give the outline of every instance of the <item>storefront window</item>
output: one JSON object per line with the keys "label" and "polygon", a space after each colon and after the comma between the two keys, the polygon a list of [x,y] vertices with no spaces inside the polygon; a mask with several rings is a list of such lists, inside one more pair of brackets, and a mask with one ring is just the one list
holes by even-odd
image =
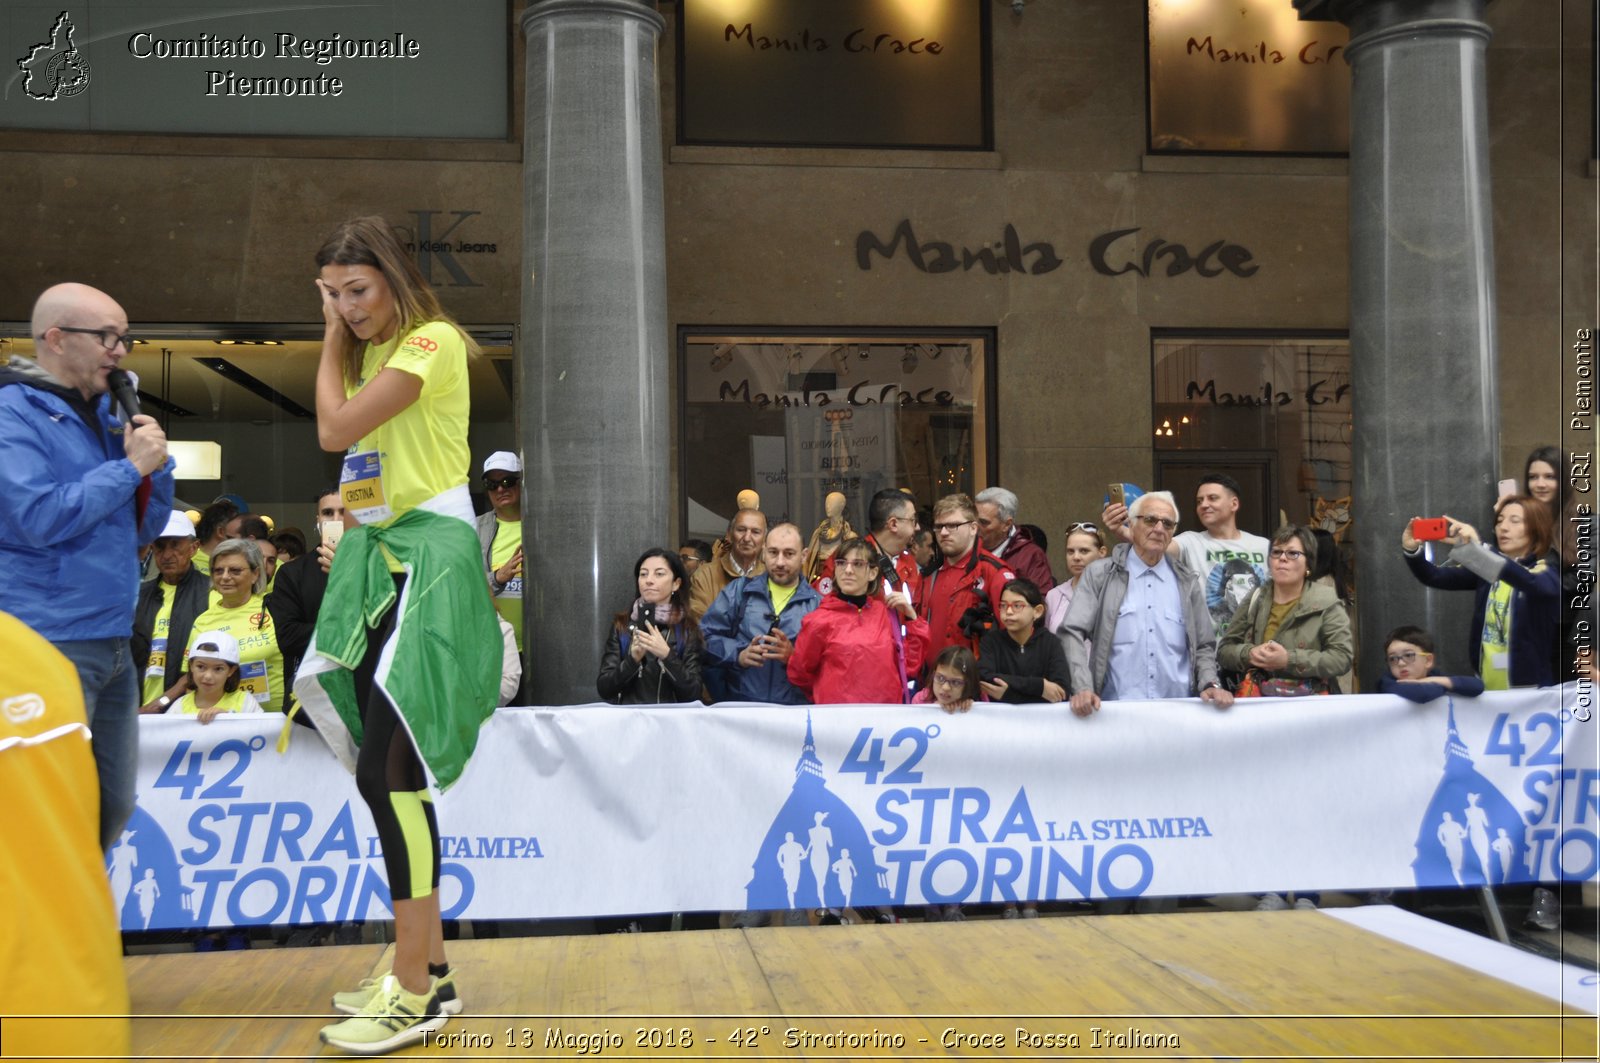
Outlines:
{"label": "storefront window", "polygon": [[1153,422],[1158,485],[1191,500],[1201,475],[1209,471],[1227,472],[1242,484],[1240,528],[1267,535],[1284,521],[1324,528],[1332,533],[1346,556],[1353,550],[1351,437],[1353,412],[1348,340],[1341,334],[1220,336],[1160,334],[1153,341],[1155,403]]}
{"label": "storefront window", "polygon": [[989,3],[957,0],[683,0],[677,18],[679,141],[686,144],[991,150],[993,142],[989,82]]}
{"label": "storefront window", "polygon": [[1147,0],[1150,151],[1161,153],[1202,152],[1228,153],[1345,154],[1349,149],[1349,68],[1344,56],[1349,31],[1339,22],[1301,22],[1289,0]]}
{"label": "storefront window", "polygon": [[[321,345],[321,325],[134,326],[137,343],[121,364],[137,376],[142,410],[160,420],[170,440],[179,443],[212,443],[221,451],[217,477],[197,480],[180,455],[176,491],[179,507],[201,508],[223,493],[243,498],[253,511],[271,515],[277,524],[308,528],[315,494],[338,477],[339,455],[323,452],[316,435],[314,386]],[[485,352],[470,368],[472,422],[469,437],[476,472],[484,456],[496,449],[514,449],[511,328],[469,328]],[[34,355],[34,345],[27,324],[0,325],[0,358]]]}
{"label": "storefront window", "polygon": [[951,491],[972,491],[974,483],[989,483],[993,446],[989,437],[993,338],[988,329],[968,332],[723,333],[687,328],[680,333],[682,526],[686,535],[714,539],[724,534],[741,489],[755,489],[770,520],[792,520],[808,533],[823,519],[825,495],[836,491],[846,495],[846,516],[859,533],[867,531],[866,507],[875,491],[891,487],[911,489],[920,507]]}

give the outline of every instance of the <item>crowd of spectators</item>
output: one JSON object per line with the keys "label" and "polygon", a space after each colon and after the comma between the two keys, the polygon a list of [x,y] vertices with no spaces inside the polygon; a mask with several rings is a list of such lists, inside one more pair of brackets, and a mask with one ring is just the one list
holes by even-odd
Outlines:
{"label": "crowd of spectators", "polygon": [[[647,550],[634,564],[635,597],[613,616],[600,648],[595,693],[609,703],[634,705],[715,702],[782,704],[929,703],[960,713],[989,701],[1065,705],[1086,716],[1116,701],[1195,697],[1223,709],[1237,697],[1336,694],[1357,689],[1353,616],[1336,538],[1325,529],[1287,523],[1266,536],[1238,528],[1239,485],[1225,474],[1205,475],[1194,499],[1198,528],[1180,532],[1179,502],[1168,492],[1150,492],[1063,528],[1059,583],[1042,530],[1018,522],[1020,500],[1003,487],[941,497],[924,511],[907,491],[884,489],[867,502],[865,535],[852,531],[821,555],[802,529],[753,507],[736,510],[721,538]],[[203,698],[209,720],[218,699],[195,683],[196,646],[202,632],[252,707],[281,711],[316,617],[344,514],[336,488],[319,495],[315,535],[282,529],[225,498],[192,519],[177,511],[149,550],[133,643],[148,714]],[[1431,558],[1408,521],[1400,531],[1401,552],[1416,577],[1433,588],[1474,592],[1473,640],[1463,649],[1474,675],[1443,675],[1436,671],[1432,636],[1414,625],[1400,625],[1386,638],[1386,659],[1365,686],[1420,701],[1442,693],[1546,685],[1590,673],[1586,659],[1561,642],[1562,609],[1577,576],[1572,514],[1561,517],[1566,458],[1552,447],[1530,455],[1522,490],[1495,501],[1493,538],[1485,541],[1470,522],[1447,516],[1441,558]],[[482,486],[489,505],[477,521],[485,575],[502,616],[506,669],[501,704],[520,702],[523,549],[518,456],[502,450],[484,461]]]}
{"label": "crowd of spectators", "polygon": [[[806,531],[754,508],[739,508],[715,543],[697,539],[645,552],[634,568],[637,596],[612,621],[599,654],[596,695],[613,703],[745,702],[783,704],[935,700],[969,709],[974,700],[1068,704],[1083,716],[1114,700],[1198,697],[1224,708],[1237,696],[1341,693],[1357,689],[1353,616],[1336,538],[1325,529],[1286,524],[1267,537],[1237,527],[1240,485],[1224,474],[1210,474],[1197,487],[1194,515],[1200,527],[1180,532],[1179,502],[1160,491],[1105,504],[1098,520],[1074,521],[1063,530],[1061,580],[1049,562],[1044,531],[1018,522],[1020,500],[1004,487],[941,497],[923,511],[905,490],[881,490],[866,504],[867,533],[846,532],[842,544],[814,560],[815,579],[806,580]],[[198,632],[223,631],[239,643],[240,685],[268,712],[289,708],[288,684],[306,651],[345,514],[336,487],[318,495],[314,534],[275,524],[227,495],[197,514],[175,511],[147,551],[134,628],[133,657],[143,684],[142,713],[160,713],[196,688],[185,664]],[[1587,658],[1561,639],[1584,524],[1562,509],[1568,459],[1554,447],[1541,447],[1528,458],[1521,491],[1496,500],[1489,542],[1467,520],[1445,517],[1444,558],[1431,558],[1406,521],[1399,534],[1403,557],[1418,579],[1434,588],[1474,592],[1473,637],[1464,654],[1486,689],[1545,685],[1591,673]],[[482,486],[488,505],[477,520],[485,574],[502,618],[507,676],[502,702],[519,700],[523,646],[521,464],[516,454],[499,450],[484,460]],[[932,681],[941,666],[979,684],[961,697],[941,698]],[[1390,670],[1374,670],[1366,685],[1392,683]],[[965,649],[976,672],[946,651]]]}

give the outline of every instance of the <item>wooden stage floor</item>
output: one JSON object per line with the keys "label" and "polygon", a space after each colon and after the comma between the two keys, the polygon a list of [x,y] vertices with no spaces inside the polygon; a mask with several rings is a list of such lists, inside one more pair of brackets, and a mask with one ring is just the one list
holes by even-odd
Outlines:
{"label": "wooden stage floor", "polygon": [[[1062,918],[501,939],[451,943],[466,1010],[430,1043],[397,1055],[446,1059],[527,1059],[622,1055],[662,1058],[828,1059],[973,1057],[1294,1060],[1595,1060],[1596,1017],[1561,1013],[1561,1004],[1313,911],[1287,911]],[[388,967],[386,945],[129,957],[125,962],[132,994],[136,1059],[305,1059],[319,1056],[318,1028],[331,1018],[319,1010],[330,994]]]}

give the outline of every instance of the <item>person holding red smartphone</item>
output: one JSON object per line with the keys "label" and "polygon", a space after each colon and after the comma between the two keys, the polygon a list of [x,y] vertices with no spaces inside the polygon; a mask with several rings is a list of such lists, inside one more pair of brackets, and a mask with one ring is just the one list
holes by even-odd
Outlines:
{"label": "person holding red smartphone", "polygon": [[1469,657],[1488,690],[1551,685],[1557,681],[1561,584],[1560,564],[1550,555],[1553,533],[1548,507],[1530,495],[1515,495],[1505,500],[1495,521],[1494,546],[1484,544],[1473,526],[1446,515],[1443,543],[1451,546],[1450,567],[1436,566],[1421,551],[1422,535],[1431,534],[1422,517],[1406,523],[1400,542],[1414,576],[1428,586],[1445,590],[1471,590],[1476,596]]}

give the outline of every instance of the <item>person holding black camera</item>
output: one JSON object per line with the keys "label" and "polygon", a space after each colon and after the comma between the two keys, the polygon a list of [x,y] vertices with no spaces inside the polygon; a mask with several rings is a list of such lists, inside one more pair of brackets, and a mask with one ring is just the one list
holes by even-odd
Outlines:
{"label": "person holding black camera", "polygon": [[604,700],[617,704],[671,704],[698,700],[701,688],[701,658],[703,642],[699,627],[688,609],[688,574],[678,554],[660,547],[645,551],[634,567],[639,595],[628,612],[617,614],[604,650],[597,679],[597,691]]}
{"label": "person holding black camera", "polygon": [[962,492],[944,497],[934,506],[932,528],[944,563],[924,582],[921,612],[929,627],[931,644],[927,658],[931,660],[948,645],[963,645],[977,653],[983,633],[995,627],[1003,589],[1016,577],[1013,571],[983,547],[977,536],[978,515],[972,498]]}

